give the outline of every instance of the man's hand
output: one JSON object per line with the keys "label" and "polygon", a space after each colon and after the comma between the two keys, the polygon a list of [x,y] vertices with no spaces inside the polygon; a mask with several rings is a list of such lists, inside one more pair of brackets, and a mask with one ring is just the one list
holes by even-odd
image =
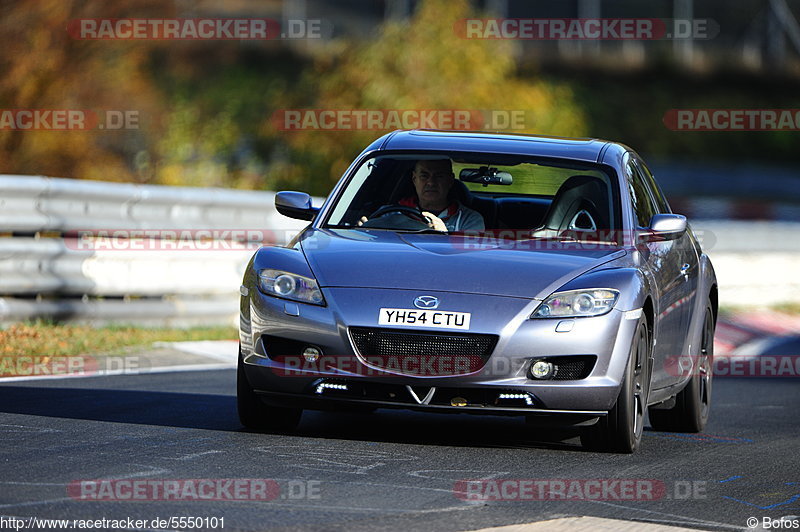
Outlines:
{"label": "man's hand", "polygon": [[443,221],[437,216],[427,211],[423,211],[422,214],[428,221],[428,225],[435,230],[443,232],[448,232],[447,228]]}
{"label": "man's hand", "polygon": [[[437,216],[427,211],[423,211],[421,214],[424,216],[428,223],[429,227],[437,231],[444,232],[448,232],[447,228],[443,221]],[[367,216],[362,216],[357,223],[357,227],[363,226],[368,220]]]}

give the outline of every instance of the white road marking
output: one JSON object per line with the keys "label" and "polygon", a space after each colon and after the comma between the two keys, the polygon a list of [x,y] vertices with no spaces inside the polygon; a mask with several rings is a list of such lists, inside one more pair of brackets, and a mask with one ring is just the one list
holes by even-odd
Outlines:
{"label": "white road marking", "polygon": [[66,483],[60,483],[38,482],[29,482],[7,481],[0,481],[0,485],[19,485],[24,486],[28,485],[33,486],[66,486]]}
{"label": "white road marking", "polygon": [[[118,476],[101,477],[97,480],[112,480],[125,479],[158,475],[169,474],[172,470],[149,466],[145,464],[130,464],[140,467],[145,467],[150,468],[149,470]],[[70,501],[75,501],[74,497],[61,497],[61,498],[23,502],[17,503],[0,504],[0,509],[31,506],[44,505],[61,502]],[[68,484],[61,483],[56,485],[68,486]]]}
{"label": "white road marking", "polygon": [[417,456],[404,456],[392,453],[367,449],[348,451],[346,460],[339,458],[341,452],[335,448],[327,447],[299,448],[289,445],[278,445],[276,446],[262,446],[254,448],[255,451],[268,453],[274,456],[291,459],[294,463],[289,464],[290,467],[353,474],[364,475],[375,468],[387,465],[386,462],[394,461],[419,460]]}
{"label": "white road marking", "polygon": [[[167,342],[157,342],[153,343],[154,348],[164,347],[218,361],[218,363],[180,364],[131,369],[132,368],[111,369],[69,374],[49,375],[32,375],[9,377],[0,377],[0,384],[7,382],[22,382],[55,379],[82,378],[105,376],[136,375],[160,373],[197,371],[211,371],[223,369],[232,369],[236,367],[238,354],[238,341],[232,340],[224,340],[221,341]],[[141,355],[133,353],[125,356],[146,356],[146,352]]]}
{"label": "white road marking", "polygon": [[640,508],[629,507],[624,505],[612,503],[607,501],[592,500],[587,502],[595,503],[623,509],[636,512],[637,511],[670,517],[679,519],[673,522],[689,523],[709,525],[735,530],[741,530],[743,527],[701,519],[675,514]]}
{"label": "white road marking", "polygon": [[198,452],[175,458],[172,458],[175,460],[184,461],[193,459],[198,457],[207,455],[214,454],[222,453],[224,451],[216,450],[207,450],[209,451]]}
{"label": "white road marking", "polygon": [[[429,470],[419,470],[406,473],[410,476],[427,479],[452,481],[466,479],[468,478],[474,480],[488,480],[509,474],[511,472],[490,472],[475,470],[470,470],[448,469],[444,470],[433,469]],[[422,473],[431,473],[434,472],[443,472],[464,473],[459,478],[437,477],[438,476],[425,475]],[[477,473],[482,476],[468,476],[469,473]]]}
{"label": "white road marking", "polygon": [[69,501],[74,500],[70,497],[64,497],[60,498],[36,501],[29,501],[18,503],[0,504],[0,509],[21,507],[42,505],[46,505],[54,503]]}
{"label": "white road marking", "polygon": [[[63,432],[60,430],[50,428],[40,427],[36,427],[20,425],[8,424],[0,424],[0,432],[8,433],[11,432],[33,432],[44,433]],[[16,430],[21,429],[23,430]]]}
{"label": "white road marking", "polygon": [[592,516],[571,516],[569,517],[560,517],[529,523],[491,527],[472,531],[475,532],[581,532],[585,531],[600,532],[637,532],[642,530],[652,532],[665,532],[694,531],[698,529],[679,527],[674,525],[658,524],[650,521],[644,522]]}
{"label": "white road marking", "polygon": [[238,354],[238,341],[234,340],[226,341],[196,341],[174,342],[156,342],[153,347],[167,347],[187,353],[212,358],[236,365]]}
{"label": "white road marking", "polygon": [[92,373],[83,373],[56,375],[27,376],[0,378],[0,383],[45,380],[50,380],[112,376],[155,374],[177,372],[204,371],[211,371],[227,369],[232,369],[236,367],[236,361],[232,364],[228,363],[206,364],[190,364],[184,365],[162,366],[132,370],[103,370]]}

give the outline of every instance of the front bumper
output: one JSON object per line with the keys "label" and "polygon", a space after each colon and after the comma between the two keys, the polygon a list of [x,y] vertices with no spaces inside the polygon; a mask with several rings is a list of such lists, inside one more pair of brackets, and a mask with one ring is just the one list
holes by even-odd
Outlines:
{"label": "front bumper", "polygon": [[[407,307],[418,291],[338,288],[325,288],[327,307],[299,304],[265,296],[253,288],[243,300],[240,332],[245,373],[253,389],[270,403],[320,409],[359,404],[383,408],[409,408],[418,410],[491,414],[594,417],[606,414],[618,396],[636,323],[615,309],[603,316],[570,320],[528,318],[538,302],[519,298],[429,292],[446,302],[448,310],[473,312],[469,333],[498,334],[496,346],[485,365],[457,375],[406,374],[373,366],[356,350],[349,332],[350,327],[377,327],[378,307]],[[570,380],[534,380],[527,375],[531,362],[539,357],[593,357],[594,363],[586,378]],[[270,339],[282,339],[317,347],[324,353],[323,360],[331,360],[335,363],[310,367],[295,359],[289,361],[269,351]],[[324,386],[322,393],[317,392],[321,383],[346,385],[347,390],[334,386]],[[439,330],[414,329],[415,332],[443,332]],[[572,322],[560,328],[556,331],[560,322]]]}
{"label": "front bumper", "polygon": [[349,391],[338,390],[334,393],[323,395],[311,393],[291,393],[268,391],[259,391],[260,398],[267,404],[280,407],[298,407],[306,409],[336,411],[352,409],[375,408],[404,409],[432,413],[525,416],[541,425],[591,425],[600,417],[607,415],[606,411],[559,410],[521,406],[514,406],[510,404],[500,405],[477,401],[465,404],[447,404],[448,397],[463,399],[462,394],[473,398],[481,396],[487,399],[498,396],[493,390],[476,388],[470,389],[436,388],[429,404],[419,404],[405,387],[383,383],[357,383],[348,383]]}

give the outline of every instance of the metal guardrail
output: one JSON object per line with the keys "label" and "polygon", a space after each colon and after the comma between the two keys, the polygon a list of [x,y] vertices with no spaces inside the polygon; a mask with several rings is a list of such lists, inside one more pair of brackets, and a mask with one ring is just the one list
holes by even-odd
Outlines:
{"label": "metal guardrail", "polygon": [[729,220],[696,220],[690,222],[693,230],[700,240],[705,251],[713,258],[721,253],[730,254],[755,254],[790,253],[797,254],[800,258],[800,221],[791,222],[783,221],[751,221]]}
{"label": "metal guardrail", "polygon": [[134,300],[121,299],[117,300],[91,299],[62,299],[48,300],[9,298],[0,298],[0,323],[7,323],[37,319],[49,319],[63,321],[73,321],[97,324],[132,324],[143,326],[163,327],[168,326],[178,327],[208,325],[232,324],[238,315],[237,297],[218,296],[201,298],[169,297],[152,299]]}
{"label": "metal guardrail", "polygon": [[116,296],[215,295],[235,293],[242,277],[244,267],[259,243],[240,243],[253,248],[238,250],[219,249],[215,250],[138,250],[134,249],[106,250],[80,250],[77,245],[67,245],[64,238],[41,238],[20,237],[16,238],[0,238],[0,294],[17,296],[57,294],[63,296]]}
{"label": "metal guardrail", "polygon": [[207,229],[211,228],[240,229],[266,228],[279,229],[297,227],[274,210],[274,192],[241,191],[212,188],[179,187],[127,184],[33,176],[1,175],[0,180],[0,227],[4,231],[22,232],[67,231],[107,229]]}
{"label": "metal guardrail", "polygon": [[800,277],[796,276],[800,269],[800,240],[796,235],[800,234],[800,222],[769,221],[709,220],[698,220],[691,223],[693,230],[702,244],[704,250],[712,260],[719,284],[720,304],[724,306],[749,307],[760,307],[790,302],[795,303],[800,302]]}
{"label": "metal guardrail", "polygon": [[39,318],[96,322],[122,322],[149,325],[186,325],[235,322],[238,311],[238,289],[247,261],[261,243],[284,243],[306,225],[276,213],[273,192],[126,184],[32,176],[0,175],[0,233],[7,235],[0,238],[0,324]]}

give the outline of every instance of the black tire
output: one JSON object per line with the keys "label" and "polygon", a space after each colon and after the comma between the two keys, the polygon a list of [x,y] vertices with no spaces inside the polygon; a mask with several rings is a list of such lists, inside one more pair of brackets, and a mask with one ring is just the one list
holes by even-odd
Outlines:
{"label": "black tire", "polygon": [[713,342],[715,327],[713,312],[709,303],[705,309],[704,323],[698,364],[692,370],[693,374],[688,384],[676,395],[674,408],[668,409],[649,409],[648,413],[651,426],[656,430],[661,431],[694,433],[702,431],[706,426],[710,411],[713,374]]}
{"label": "black tire", "polygon": [[303,410],[299,408],[285,408],[266,405],[253,390],[245,374],[243,360],[240,347],[237,368],[237,408],[240,421],[246,428],[259,431],[278,430],[290,430],[295,428],[299,423]]}
{"label": "black tire", "polygon": [[641,440],[644,422],[644,415],[649,387],[649,361],[652,343],[648,326],[643,315],[638,322],[632,342],[627,366],[620,393],[615,404],[606,416],[600,418],[596,424],[581,429],[581,442],[584,447],[591,450],[606,452],[631,453],[637,449]]}

